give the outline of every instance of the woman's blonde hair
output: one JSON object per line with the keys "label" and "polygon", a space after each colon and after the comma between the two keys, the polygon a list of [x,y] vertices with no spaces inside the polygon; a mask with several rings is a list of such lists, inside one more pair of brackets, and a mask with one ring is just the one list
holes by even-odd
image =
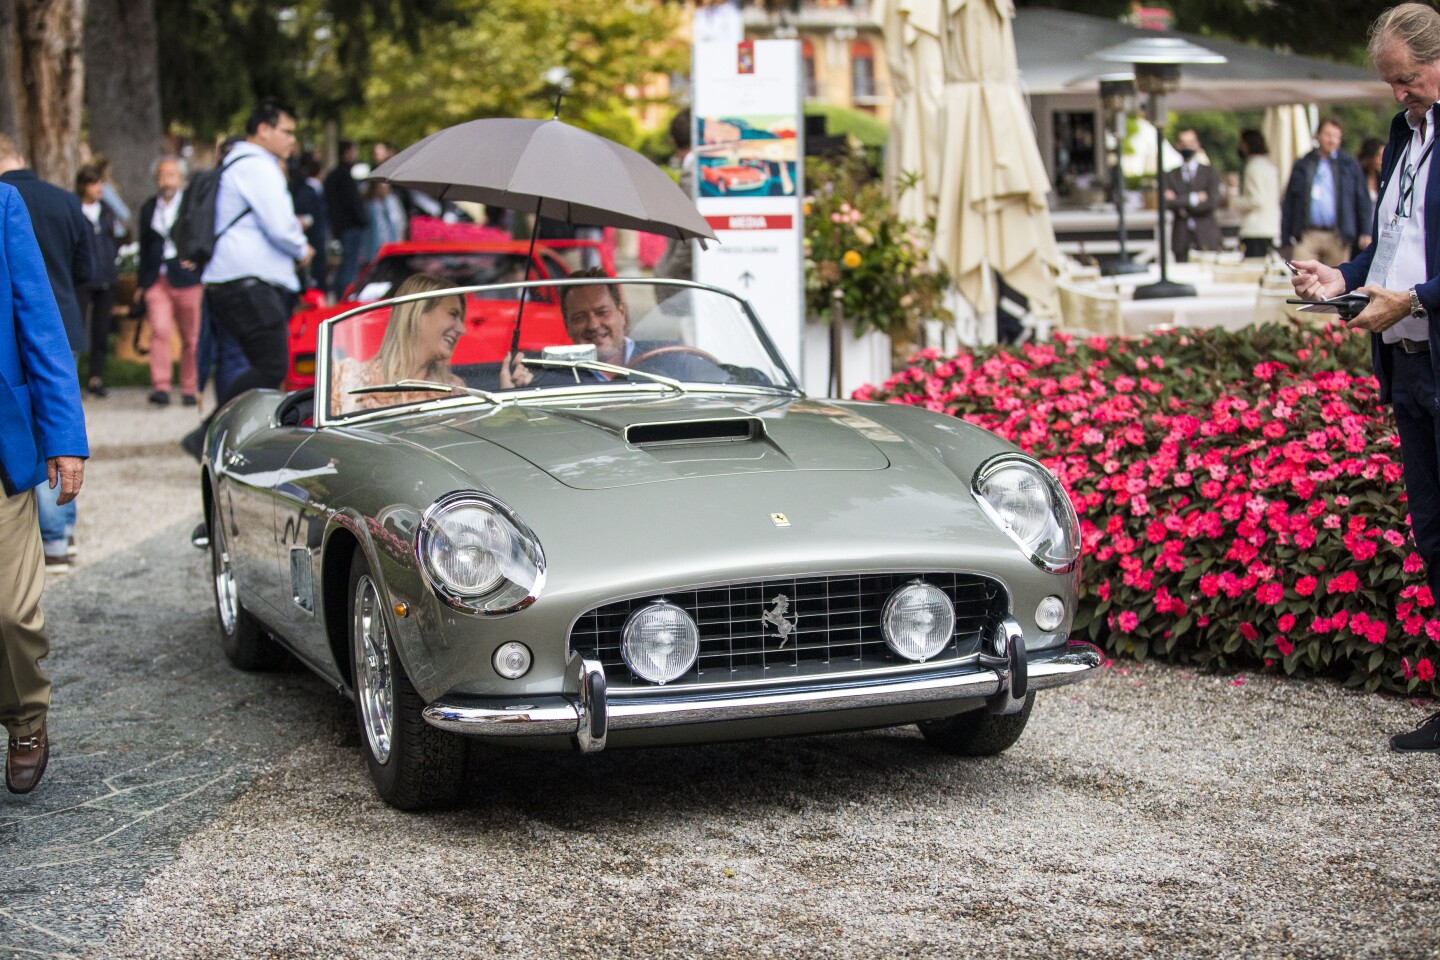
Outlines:
{"label": "woman's blonde hair", "polygon": [[[444,361],[432,361],[421,370],[416,355],[419,322],[422,315],[437,306],[440,299],[431,297],[401,304],[392,308],[390,320],[377,355],[380,366],[381,383],[392,383],[405,378],[434,379],[448,372],[448,363]],[[402,282],[394,293],[395,297],[450,289],[454,284],[426,274],[414,274]],[[461,300],[463,310],[463,295],[453,294]]]}

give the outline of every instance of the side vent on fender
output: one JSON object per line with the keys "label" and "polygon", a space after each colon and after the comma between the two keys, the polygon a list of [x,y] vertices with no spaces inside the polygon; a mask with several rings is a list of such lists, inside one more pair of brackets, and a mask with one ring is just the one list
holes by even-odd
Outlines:
{"label": "side vent on fender", "polygon": [[721,419],[635,424],[625,428],[625,438],[627,442],[638,445],[648,445],[678,443],[749,441],[761,439],[765,434],[763,422],[758,418]]}

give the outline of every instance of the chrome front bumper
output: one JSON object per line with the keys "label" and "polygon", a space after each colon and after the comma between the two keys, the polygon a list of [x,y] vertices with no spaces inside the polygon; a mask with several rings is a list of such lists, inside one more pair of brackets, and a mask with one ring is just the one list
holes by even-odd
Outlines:
{"label": "chrome front bumper", "polygon": [[752,693],[720,692],[696,694],[693,690],[673,697],[609,698],[603,666],[596,661],[580,660],[578,694],[537,697],[519,703],[477,698],[441,698],[424,709],[423,717],[429,724],[452,732],[483,737],[570,736],[581,753],[603,750],[610,730],[712,723],[942,701],[983,700],[993,713],[1011,713],[1021,708],[1028,692],[1080,681],[1105,660],[1103,654],[1091,644],[1073,641],[1057,651],[1044,651],[1028,658],[1019,626],[1009,619],[997,625],[977,668],[964,673],[877,680],[845,686],[795,687]]}

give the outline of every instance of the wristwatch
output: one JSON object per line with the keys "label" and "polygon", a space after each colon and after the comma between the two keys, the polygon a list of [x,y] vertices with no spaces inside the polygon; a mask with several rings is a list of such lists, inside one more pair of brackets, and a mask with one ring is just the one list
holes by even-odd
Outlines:
{"label": "wristwatch", "polygon": [[1423,321],[1428,321],[1428,311],[1421,302],[1416,288],[1412,287],[1409,292],[1411,311],[1411,316]]}

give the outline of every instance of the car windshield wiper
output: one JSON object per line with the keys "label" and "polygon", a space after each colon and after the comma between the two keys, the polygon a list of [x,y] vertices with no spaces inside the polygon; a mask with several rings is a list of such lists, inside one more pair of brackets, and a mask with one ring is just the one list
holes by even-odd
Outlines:
{"label": "car windshield wiper", "polygon": [[[681,382],[661,375],[626,367],[590,360],[558,360],[542,358],[525,358],[520,361],[523,365],[575,370],[583,369],[603,372],[621,376],[638,376],[665,386],[682,394],[688,392]],[[584,384],[576,377],[577,384]]]}
{"label": "car windshield wiper", "polygon": [[420,379],[403,379],[391,383],[359,387],[347,391],[350,395],[393,392],[426,392],[463,393],[501,406],[507,400],[481,389]]}

